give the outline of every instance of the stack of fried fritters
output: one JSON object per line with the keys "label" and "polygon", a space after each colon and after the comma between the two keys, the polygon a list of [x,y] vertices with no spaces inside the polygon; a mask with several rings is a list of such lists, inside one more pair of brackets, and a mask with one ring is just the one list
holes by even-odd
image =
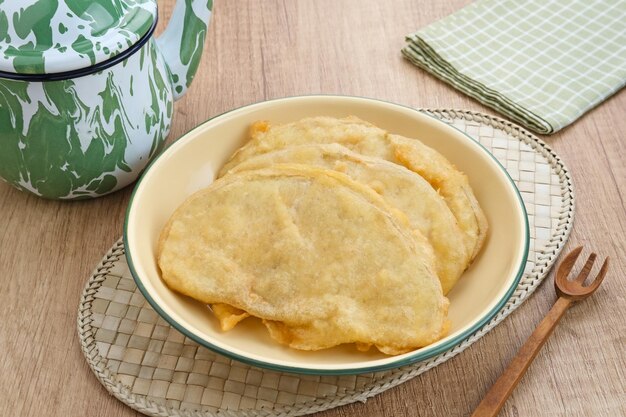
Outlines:
{"label": "stack of fried fritters", "polygon": [[447,294],[480,250],[488,225],[464,174],[437,152],[414,139],[394,135],[357,118],[316,117],[276,126],[260,121],[251,126],[251,140],[231,157],[211,186],[191,196],[173,215],[161,234],[158,257],[163,279],[171,288],[210,305],[225,331],[249,316],[260,317],[274,339],[297,349],[314,350],[355,342],[358,349],[367,350],[372,344],[386,354],[399,354],[433,343],[447,333]]}

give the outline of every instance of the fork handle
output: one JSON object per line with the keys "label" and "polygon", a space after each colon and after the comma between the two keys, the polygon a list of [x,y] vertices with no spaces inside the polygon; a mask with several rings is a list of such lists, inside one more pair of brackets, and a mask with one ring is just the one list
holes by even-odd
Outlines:
{"label": "fork handle", "polygon": [[572,301],[563,297],[559,297],[551,309],[539,324],[504,372],[493,385],[470,417],[495,417],[499,412],[510,395],[554,329],[561,318],[572,302]]}

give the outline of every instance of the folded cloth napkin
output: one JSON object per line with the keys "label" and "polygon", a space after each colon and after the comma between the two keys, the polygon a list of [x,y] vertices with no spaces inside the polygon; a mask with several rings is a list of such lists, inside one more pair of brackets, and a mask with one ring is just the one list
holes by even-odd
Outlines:
{"label": "folded cloth napkin", "polygon": [[543,134],[553,133],[570,124],[586,112],[606,99],[626,84],[626,0],[479,0],[451,15],[407,37],[407,44],[402,51],[409,60],[472,97],[534,131]]}

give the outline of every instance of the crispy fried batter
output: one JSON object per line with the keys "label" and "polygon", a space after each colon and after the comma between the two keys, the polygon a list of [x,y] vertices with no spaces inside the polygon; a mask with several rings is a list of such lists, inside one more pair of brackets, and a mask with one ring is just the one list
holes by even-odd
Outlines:
{"label": "crispy fried batter", "polygon": [[385,130],[352,116],[341,119],[326,117],[316,117],[303,119],[296,122],[273,126],[267,121],[258,122],[251,127],[251,140],[235,154],[220,172],[221,177],[238,164],[250,157],[288,147],[300,145],[338,143],[360,154],[381,158],[402,165],[424,177],[434,188],[440,192],[464,233],[465,245],[473,260],[481,248],[487,233],[487,221],[472,191],[464,174],[459,171],[444,157],[436,151],[417,140],[389,134]]}
{"label": "crispy fried batter", "polygon": [[214,314],[220,323],[221,330],[226,331],[230,330],[236,326],[239,322],[250,316],[248,313],[240,309],[239,309],[227,304],[217,303],[211,305],[211,309]]}
{"label": "crispy fried batter", "polygon": [[371,187],[392,206],[398,209],[406,215],[411,226],[425,236],[434,249],[436,270],[445,295],[453,287],[469,263],[469,255],[463,240],[463,234],[450,210],[439,194],[419,175],[403,167],[378,158],[367,157],[353,152],[338,144],[308,145],[290,147],[252,157],[235,166],[230,172],[234,173],[254,169],[266,168],[276,164],[292,162],[323,167],[344,173],[354,180]]}
{"label": "crispy fried batter", "polygon": [[376,192],[338,172],[302,165],[293,164],[233,174],[218,180],[206,189],[191,196],[173,215],[161,234],[158,259],[164,281],[173,289],[208,304],[226,304],[263,320],[275,339],[297,349],[317,350],[345,343],[373,344],[384,353],[395,354],[421,347],[438,340],[446,329],[447,300],[444,296],[423,240],[416,239],[406,220],[399,217]]}

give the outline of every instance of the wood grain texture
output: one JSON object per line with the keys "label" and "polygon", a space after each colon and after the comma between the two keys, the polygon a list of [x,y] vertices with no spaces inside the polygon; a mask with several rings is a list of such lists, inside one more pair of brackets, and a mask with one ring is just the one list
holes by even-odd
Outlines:
{"label": "wood grain texture", "polygon": [[[216,0],[205,53],[193,87],[176,106],[170,141],[210,117],[242,105],[271,98],[314,93],[335,93],[374,97],[416,107],[455,108],[493,112],[408,63],[400,55],[404,35],[441,18],[468,4],[467,0],[418,1],[328,0]],[[0,410],[15,416],[130,416],[138,414],[106,393],[84,362],[76,334],[76,308],[87,277],[109,247],[121,234],[130,188],[93,201],[63,202],[41,200],[0,184]],[[626,416],[626,140],[626,91],[621,91],[564,131],[545,138],[570,168],[576,186],[577,206],[575,226],[565,252],[580,244],[586,245],[585,256],[591,249],[614,260],[604,284],[591,299],[571,307],[499,415],[504,417],[537,416]],[[549,281],[502,324],[457,357],[415,379],[369,400],[319,414],[326,417],[351,416],[468,416],[556,299]],[[171,11],[174,0],[160,1],[161,26]]]}

